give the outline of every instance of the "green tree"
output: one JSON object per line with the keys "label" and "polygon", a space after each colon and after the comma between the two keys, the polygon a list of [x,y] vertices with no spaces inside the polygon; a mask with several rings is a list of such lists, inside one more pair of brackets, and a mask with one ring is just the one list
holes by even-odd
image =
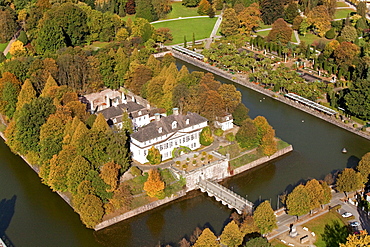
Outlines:
{"label": "green tree", "polygon": [[243,122],[235,136],[236,139],[239,144],[242,148],[252,149],[258,146],[259,144],[258,131],[256,126],[252,120],[251,119],[247,119],[243,121]]}
{"label": "green tree", "polygon": [[307,190],[305,186],[301,184],[294,188],[294,189],[288,196],[286,201],[286,205],[288,212],[289,215],[296,215],[297,217],[306,214],[310,211],[310,198]]}
{"label": "green tree", "polygon": [[327,7],[323,5],[320,5],[311,10],[307,15],[307,22],[309,26],[313,25],[316,31],[320,37],[323,37],[327,31],[331,28],[331,22],[330,24],[331,19],[330,15],[329,15]]}
{"label": "green tree", "polygon": [[370,151],[363,156],[362,157],[358,164],[356,168],[360,173],[363,177],[365,181],[366,182],[367,182],[370,172]]}
{"label": "green tree", "polygon": [[261,116],[257,116],[253,121],[257,129],[258,136],[260,147],[265,155],[271,156],[273,154],[277,151],[277,144],[275,138],[275,131],[267,121],[265,117]]}
{"label": "green tree", "polygon": [[150,164],[155,165],[160,164],[162,160],[162,155],[161,155],[159,150],[153,146],[148,150],[148,153],[147,157],[146,157]]}
{"label": "green tree", "polygon": [[256,226],[260,229],[261,234],[266,234],[270,232],[274,229],[277,228],[277,222],[276,217],[272,208],[271,207],[270,202],[266,200],[257,207],[253,214],[253,218]]}
{"label": "green tree", "polygon": [[250,117],[249,116],[248,113],[249,113],[249,109],[242,103],[239,103],[235,109],[232,113],[233,119],[234,124],[240,126],[242,125],[243,121]]}
{"label": "green tree", "polygon": [[[34,89],[30,80],[26,80],[23,84],[18,96],[16,107],[16,112],[17,112],[19,112],[22,108],[24,104],[29,103],[34,99],[36,98],[36,92]],[[15,112],[15,117],[16,115],[16,113]]]}
{"label": "green tree", "polygon": [[354,58],[359,54],[360,50],[358,46],[349,42],[342,42],[339,47],[334,50],[334,57],[336,61],[336,62],[339,66],[344,65],[352,66]]}
{"label": "green tree", "polygon": [[85,159],[81,156],[77,155],[72,162],[67,174],[67,187],[70,192],[75,195],[77,194],[77,190],[79,185],[85,180],[88,173],[92,168],[91,164]]}
{"label": "green tree", "polygon": [[136,5],[136,17],[145,19],[149,21],[150,22],[157,20],[158,18],[155,11],[151,1],[141,0],[137,0],[135,1]]}
{"label": "green tree", "polygon": [[200,0],[183,0],[182,2],[182,6],[183,5],[187,7],[195,7],[199,4]]}
{"label": "green tree", "polygon": [[261,13],[264,24],[269,25],[270,25],[280,18],[283,18],[284,14],[284,11],[283,2],[279,0],[262,0],[260,4]]}
{"label": "green tree", "polygon": [[324,181],[320,181],[321,187],[322,185],[323,192],[323,196],[321,201],[320,202],[321,206],[322,205],[329,203],[331,201],[332,197],[331,189],[328,184]]}
{"label": "green tree", "polygon": [[345,94],[344,98],[346,109],[347,110],[353,115],[357,117],[365,120],[370,119],[370,107],[368,103],[370,99],[370,80],[366,79],[368,80],[358,80],[354,81],[350,87],[349,92]]}
{"label": "green tree", "polygon": [[217,247],[220,245],[217,243],[217,239],[213,232],[208,228],[205,228],[200,235],[193,246],[196,247]]}
{"label": "green tree", "polygon": [[221,34],[226,37],[238,34],[239,21],[235,11],[233,8],[229,8],[224,11],[222,22],[220,27],[221,29]]}
{"label": "green tree", "polygon": [[[350,235],[347,237],[347,241],[345,244],[341,243],[339,243],[339,246],[342,247],[365,247],[370,245],[370,234],[369,236],[366,230],[364,230],[359,233],[361,234],[354,234]],[[362,3],[361,1],[360,3]]]}
{"label": "green tree", "polygon": [[15,137],[20,143],[22,143],[21,153],[25,154],[28,151],[40,152],[39,151],[40,146],[38,145],[39,141],[40,131],[41,126],[45,123],[50,114],[55,113],[55,107],[52,102],[51,98],[38,97],[34,99],[28,104],[26,103],[22,108],[19,115],[16,125],[18,131]]}
{"label": "green tree", "polygon": [[356,8],[357,10],[357,14],[363,17],[364,18],[366,18],[367,9],[366,2],[360,1],[357,4]]}
{"label": "green tree", "polygon": [[356,28],[350,25],[348,26],[344,26],[341,32],[340,37],[344,40],[342,41],[350,42],[354,42],[357,37],[358,37],[357,33]]}
{"label": "green tree", "polygon": [[354,169],[350,168],[345,168],[338,176],[336,183],[336,184],[338,191],[345,192],[349,192],[354,191],[360,189],[363,185],[362,181],[363,181],[361,174],[356,172]]}
{"label": "green tree", "polygon": [[208,146],[212,144],[214,140],[212,134],[212,132],[209,126],[205,126],[207,127],[203,128],[200,134],[200,144],[206,146]]}
{"label": "green tree", "polygon": [[293,2],[292,3],[291,2],[285,10],[284,17],[284,19],[285,21],[291,24],[293,24],[294,19],[299,15],[298,7],[297,3]]}
{"label": "green tree", "polygon": [[209,9],[213,8],[212,7],[210,3],[209,4],[208,0],[200,0],[200,4],[199,2],[197,13],[200,15],[206,15],[208,13]]}
{"label": "green tree", "polygon": [[89,228],[94,228],[101,220],[104,214],[104,210],[102,201],[97,197],[94,195],[89,194],[84,197],[82,202],[79,206],[80,217],[83,223]]}
{"label": "green tree", "polygon": [[224,245],[232,247],[235,247],[241,245],[243,241],[243,234],[240,230],[238,226],[235,222],[236,221],[231,221],[231,222],[227,224],[224,228],[222,233],[220,237],[220,242]]}
{"label": "green tree", "polygon": [[268,242],[266,238],[260,237],[255,237],[257,238],[253,238],[248,241],[245,245],[245,247],[271,247],[272,245]]}

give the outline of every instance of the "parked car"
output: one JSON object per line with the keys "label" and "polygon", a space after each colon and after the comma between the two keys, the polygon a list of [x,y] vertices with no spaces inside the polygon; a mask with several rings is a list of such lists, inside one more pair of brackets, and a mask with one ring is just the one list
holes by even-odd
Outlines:
{"label": "parked car", "polygon": [[361,224],[357,221],[353,221],[355,222],[350,222],[350,226],[355,227],[357,227]]}
{"label": "parked car", "polygon": [[352,214],[348,212],[344,212],[342,215],[342,217],[347,218],[352,216]]}

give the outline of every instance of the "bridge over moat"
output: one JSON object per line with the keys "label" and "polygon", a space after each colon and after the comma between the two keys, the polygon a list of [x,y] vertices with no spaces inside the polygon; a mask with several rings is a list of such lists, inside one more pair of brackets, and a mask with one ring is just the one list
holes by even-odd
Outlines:
{"label": "bridge over moat", "polygon": [[246,199],[225,187],[215,182],[208,180],[200,180],[198,184],[198,186],[202,192],[206,192],[210,197],[214,196],[216,200],[221,202],[223,205],[227,205],[230,208],[234,208],[240,215],[244,211],[248,211],[246,212],[252,213],[253,207],[253,203],[250,202]]}

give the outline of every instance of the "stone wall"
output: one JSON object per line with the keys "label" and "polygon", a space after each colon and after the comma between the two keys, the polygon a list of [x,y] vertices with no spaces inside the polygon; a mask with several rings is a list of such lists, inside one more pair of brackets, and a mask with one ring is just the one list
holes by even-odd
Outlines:
{"label": "stone wall", "polygon": [[270,156],[266,156],[247,164],[243,166],[237,168],[233,170],[233,175],[236,175],[253,168],[262,164],[270,161],[283,155],[292,151],[293,151],[293,148],[291,144],[290,146],[289,146],[278,151],[272,155]]}
{"label": "stone wall", "polygon": [[171,197],[166,197],[165,199],[159,200],[153,202],[137,208],[108,220],[102,222],[95,226],[94,230],[97,231],[114,224],[127,219],[129,218],[153,209],[160,206],[175,200],[186,195],[186,190],[181,190],[183,191],[179,191],[176,195],[172,195]]}

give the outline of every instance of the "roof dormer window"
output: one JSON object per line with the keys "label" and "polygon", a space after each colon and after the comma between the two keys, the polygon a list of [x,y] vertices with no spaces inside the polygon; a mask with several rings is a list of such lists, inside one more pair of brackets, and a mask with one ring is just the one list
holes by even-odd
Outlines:
{"label": "roof dormer window", "polygon": [[138,115],[142,115],[141,109],[138,113]]}
{"label": "roof dormer window", "polygon": [[177,127],[177,123],[178,122],[174,121],[172,123],[172,129],[178,128]]}
{"label": "roof dormer window", "polygon": [[190,121],[189,119],[186,119],[186,125],[189,125]]}
{"label": "roof dormer window", "polygon": [[158,133],[162,133],[162,127],[159,127],[158,132]]}

